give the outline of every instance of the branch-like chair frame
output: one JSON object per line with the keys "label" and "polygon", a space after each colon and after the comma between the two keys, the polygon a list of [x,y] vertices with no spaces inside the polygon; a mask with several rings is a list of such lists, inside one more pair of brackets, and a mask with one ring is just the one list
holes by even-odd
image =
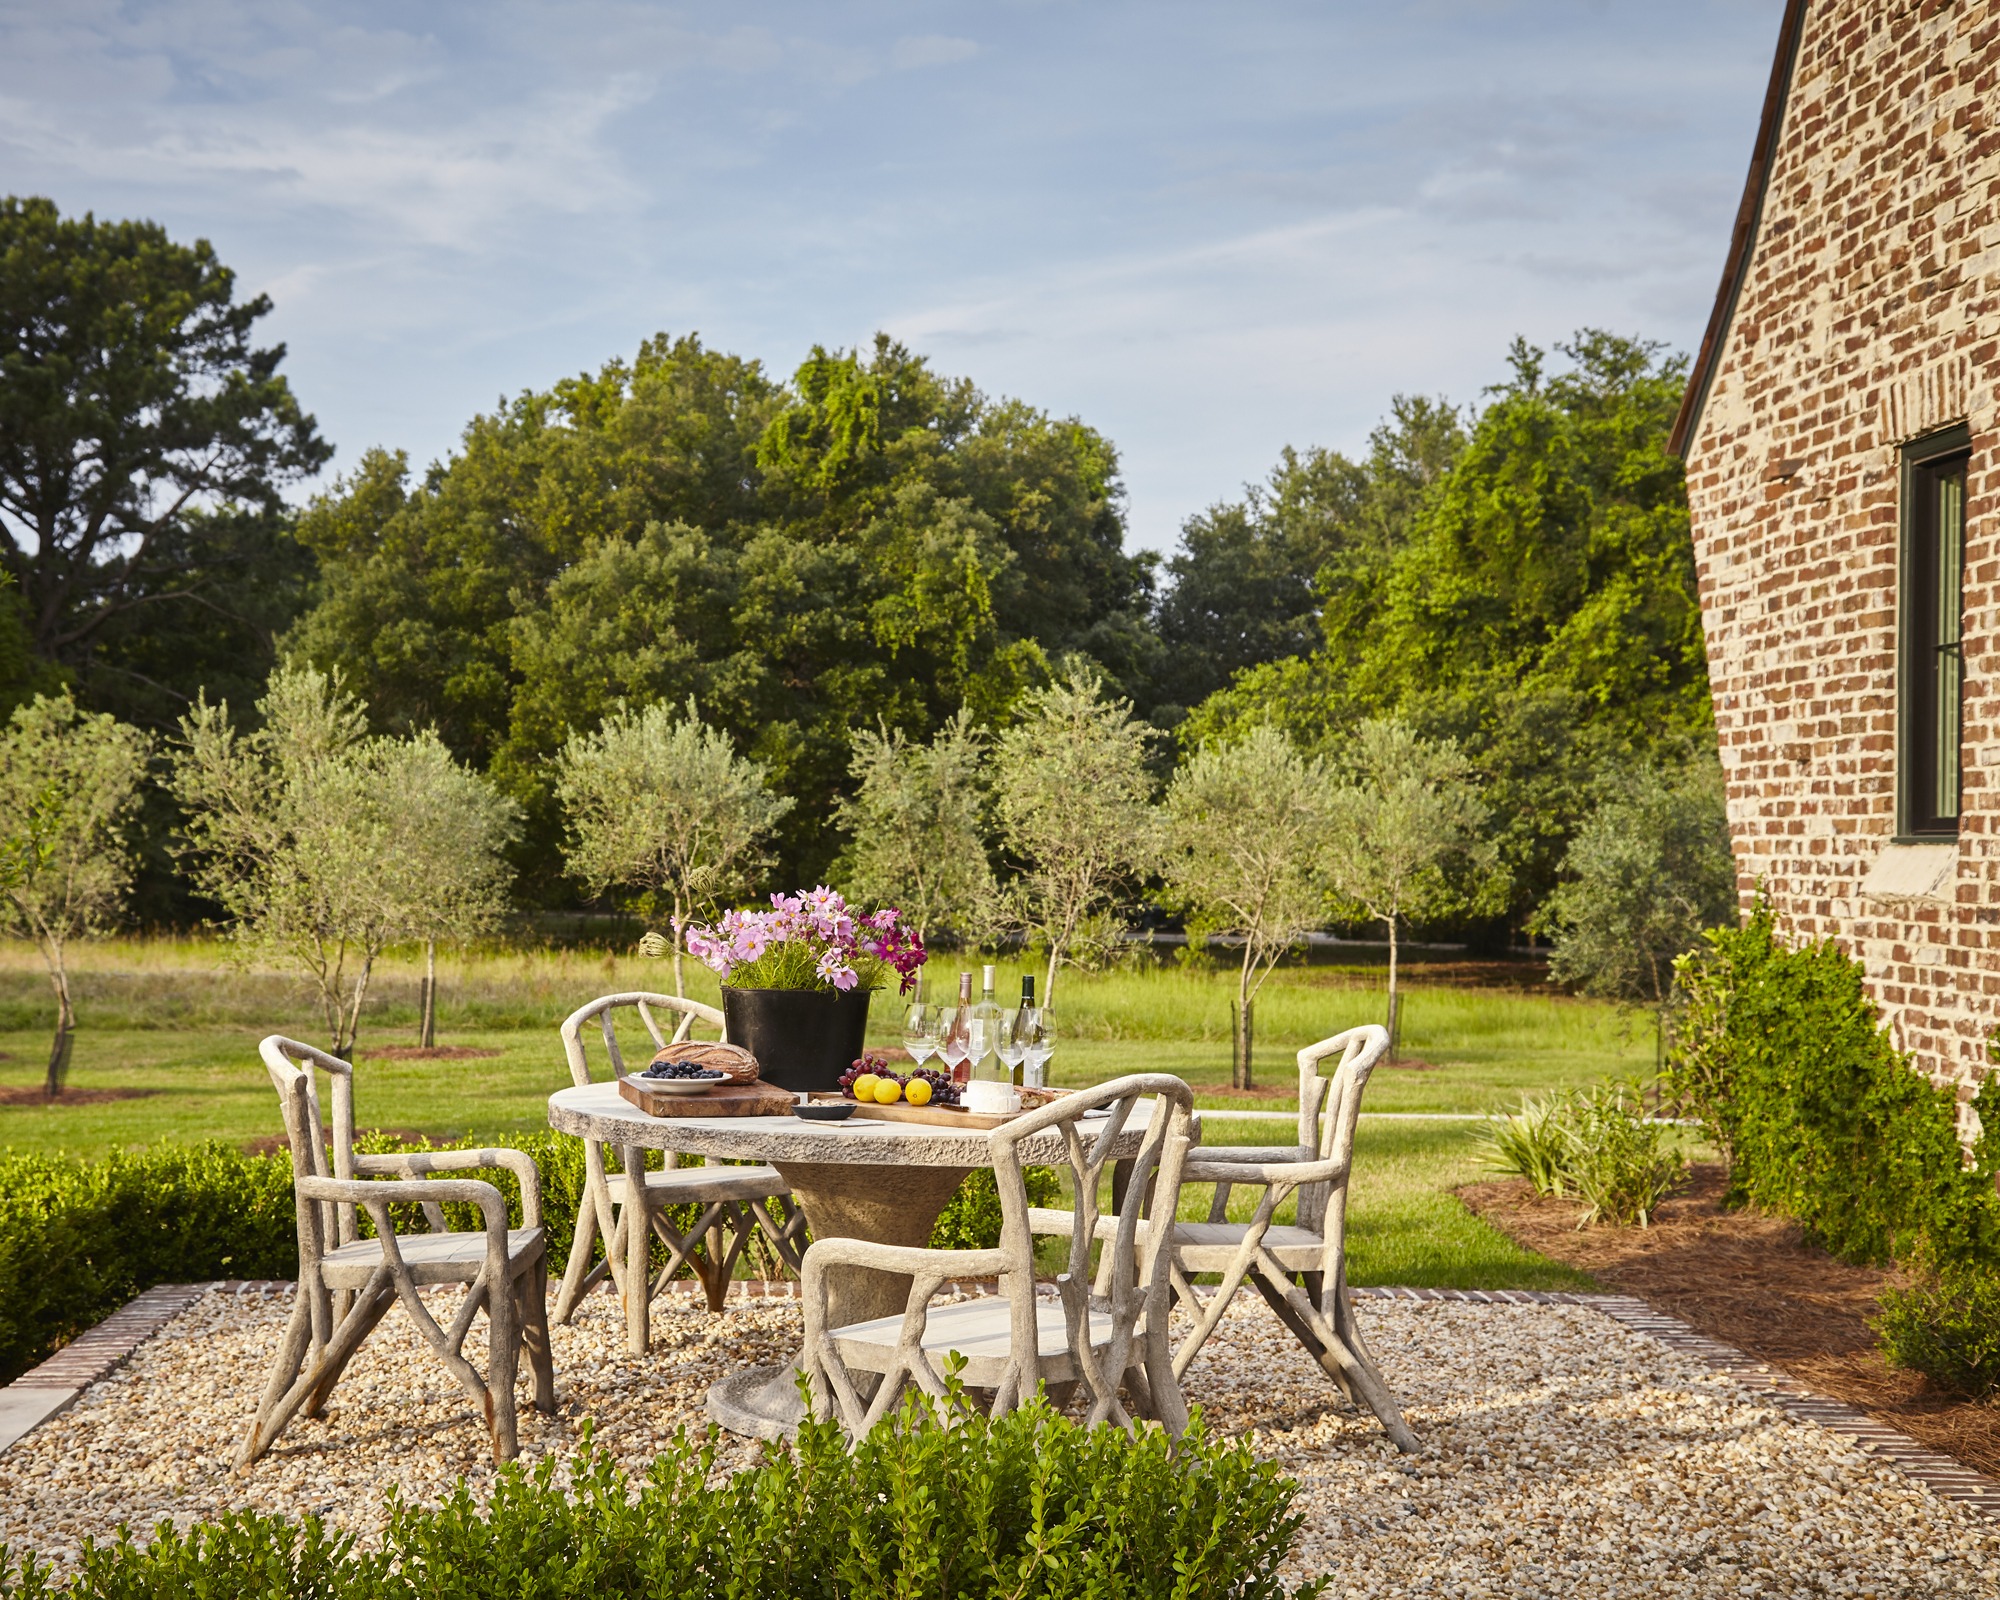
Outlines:
{"label": "branch-like chair frame", "polygon": [[[1162,1232],[1145,1227],[1141,1207],[1151,1179],[1163,1193],[1177,1192],[1191,1141],[1193,1093],[1181,1079],[1163,1074],[1138,1074],[1063,1096],[990,1132],[988,1143],[1003,1215],[1001,1245],[992,1250],[937,1250],[839,1238],[817,1239],[806,1252],[803,1291],[806,1329],[802,1358],[816,1414],[834,1416],[857,1438],[890,1414],[909,1383],[941,1402],[948,1394],[943,1356],[954,1349],[966,1357],[961,1383],[992,1391],[991,1416],[1001,1416],[1035,1394],[1039,1385],[1083,1385],[1092,1400],[1085,1421],[1135,1430],[1134,1410],[1178,1438],[1189,1418],[1173,1366],[1168,1330],[1171,1295]],[[1050,1128],[1059,1130],[1078,1201],[1070,1236],[1068,1270],[1057,1277],[1059,1316],[1035,1297],[1034,1231],[1019,1149],[1020,1143]],[[912,1279],[903,1316],[843,1328],[828,1326],[828,1272],[844,1266],[908,1274]],[[1101,1217],[1096,1199],[1115,1145],[1138,1102],[1151,1095],[1155,1103],[1120,1207]],[[934,1307],[931,1299],[949,1278],[997,1276],[1005,1297]],[[1113,1268],[1102,1293],[1090,1289],[1092,1241],[1106,1237]],[[871,1400],[854,1380],[855,1367],[881,1376]],[[1110,1110],[1094,1130],[1081,1125],[1083,1117],[1100,1106]]]}
{"label": "branch-like chair frame", "polygon": [[[319,1416],[354,1353],[391,1307],[400,1302],[416,1328],[482,1411],[497,1462],[517,1454],[516,1382],[522,1350],[529,1356],[536,1409],[553,1413],[556,1397],[546,1311],[546,1264],[538,1170],[523,1151],[492,1149],[355,1154],[352,1064],[281,1035],[264,1038],[259,1051],[280,1097],[292,1159],[300,1260],[297,1294],[271,1376],[234,1465],[244,1471],[269,1451],[296,1415]],[[510,1171],[519,1182],[524,1226],[510,1229],[507,1201],[495,1184],[476,1179],[435,1179],[434,1172],[497,1167]],[[468,1289],[448,1330],[439,1326],[418,1290],[440,1283],[463,1283]],[[462,1354],[463,1342],[482,1308],[490,1321],[488,1371],[482,1376]],[[485,1223],[481,1232],[451,1232],[441,1207],[448,1201],[476,1204]],[[399,1238],[388,1208],[401,1201],[420,1205],[431,1231]],[[331,1158],[315,1070],[326,1072],[332,1087]],[[377,1237],[361,1238],[356,1211],[367,1211]]]}
{"label": "branch-like chair frame", "polygon": [[[709,1157],[702,1166],[683,1167],[669,1151],[665,1170],[645,1172],[640,1204],[644,1222],[666,1247],[667,1261],[645,1284],[646,1302],[660,1294],[686,1264],[701,1284],[710,1310],[720,1312],[735,1264],[755,1230],[761,1232],[779,1260],[796,1273],[802,1270],[800,1239],[806,1227],[803,1212],[790,1204],[790,1189],[775,1168],[759,1165],[729,1165]],[[627,1231],[633,1168],[642,1165],[620,1150],[621,1171],[609,1169],[602,1141],[584,1140],[586,1180],[577,1215],[573,1241],[553,1318],[567,1325],[585,1294],[609,1277],[633,1321],[627,1283],[633,1253]],[[726,1024],[722,1012],[697,1001],[648,992],[629,992],[601,996],[577,1009],[561,1024],[560,1035],[574,1085],[587,1088],[593,1081],[583,1031],[595,1021],[615,1080],[629,1075],[613,1021],[616,1010],[630,1006],[646,1029],[656,1051],[688,1040],[696,1023],[716,1028],[726,1043]],[[673,1227],[665,1212],[676,1204],[702,1204],[702,1213],[685,1235]],[[678,1014],[671,1036],[664,1032],[657,1013]],[[604,1243],[604,1258],[592,1266],[591,1257],[600,1238]]]}

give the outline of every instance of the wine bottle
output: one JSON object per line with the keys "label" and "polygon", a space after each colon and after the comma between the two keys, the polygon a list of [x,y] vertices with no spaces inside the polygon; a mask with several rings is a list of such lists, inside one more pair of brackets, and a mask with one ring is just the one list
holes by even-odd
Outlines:
{"label": "wine bottle", "polygon": [[1011,1081],[1011,1073],[1005,1069],[998,1054],[1001,1013],[995,1001],[994,984],[995,967],[987,964],[983,969],[982,999],[971,1010],[970,1050],[971,1056],[970,1077],[974,1080]]}
{"label": "wine bottle", "polygon": [[1016,1014],[1012,1054],[1012,1078],[1017,1088],[1026,1082],[1024,1062],[1025,1049],[1033,1029],[1035,1010],[1034,988],[1035,980],[1031,973],[1022,976],[1020,1007]]}

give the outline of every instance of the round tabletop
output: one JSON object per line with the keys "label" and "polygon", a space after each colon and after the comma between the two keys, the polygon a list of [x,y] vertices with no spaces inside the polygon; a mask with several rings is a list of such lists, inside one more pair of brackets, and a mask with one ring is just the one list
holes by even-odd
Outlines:
{"label": "round tabletop", "polygon": [[[559,1131],[621,1147],[640,1147],[767,1162],[965,1168],[991,1165],[987,1131],[853,1118],[837,1123],[811,1122],[792,1116],[655,1118],[621,1096],[614,1080],[560,1090],[549,1097],[548,1121]],[[1052,1127],[1016,1146],[1025,1165],[1055,1165],[1065,1161],[1062,1134]],[[1133,1108],[1110,1153],[1117,1160],[1138,1155],[1153,1104],[1145,1099]]]}

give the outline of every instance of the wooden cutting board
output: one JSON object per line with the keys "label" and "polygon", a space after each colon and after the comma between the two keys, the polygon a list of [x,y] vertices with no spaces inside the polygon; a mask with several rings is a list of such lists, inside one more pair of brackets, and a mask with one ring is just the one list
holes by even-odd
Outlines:
{"label": "wooden cutting board", "polygon": [[[1005,1124],[1023,1113],[993,1114],[977,1114],[949,1107],[912,1106],[900,1101],[888,1104],[863,1104],[855,1102],[854,1118],[919,1124],[971,1131],[989,1131]],[[846,1097],[836,1092],[811,1095],[813,1102],[842,1102]]]}
{"label": "wooden cutting board", "polygon": [[652,1116],[663,1118],[695,1118],[788,1115],[796,1102],[794,1094],[759,1083],[745,1085],[721,1084],[700,1095],[675,1095],[646,1088],[642,1081],[629,1076],[618,1079],[620,1095]]}

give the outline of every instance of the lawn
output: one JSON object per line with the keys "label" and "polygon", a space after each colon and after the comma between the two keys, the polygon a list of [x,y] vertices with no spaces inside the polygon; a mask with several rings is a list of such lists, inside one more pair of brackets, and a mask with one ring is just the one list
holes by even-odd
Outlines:
{"label": "lawn", "polygon": [[[0,1148],[100,1154],[113,1146],[218,1139],[241,1145],[280,1131],[277,1102],[256,1054],[257,1039],[272,1031],[324,1042],[313,998],[283,974],[239,970],[208,940],[106,941],[78,951],[79,1026],[69,1084],[72,1089],[144,1089],[145,1097],[88,1104],[0,1106]],[[498,1051],[492,1059],[387,1062],[369,1049],[416,1042],[417,969],[413,952],[383,965],[361,1028],[357,1107],[363,1125],[502,1140],[512,1131],[545,1126],[545,1096],[568,1081],[555,1026],[568,1011],[597,994],[666,983],[664,964],[588,949],[479,952],[441,964],[440,1043]],[[1383,1067],[1372,1080],[1365,1111],[1481,1113],[1511,1106],[1520,1093],[1650,1066],[1651,1036],[1631,1029],[1613,1008],[1529,987],[1464,987],[1460,968],[1415,961],[1404,1006],[1404,1055],[1423,1065]],[[1363,1122],[1350,1227],[1354,1282],[1475,1287],[1577,1287],[1580,1275],[1523,1251],[1463,1210],[1448,1189],[1477,1175],[1472,1126],[1454,1122]],[[1063,974],[1055,996],[1065,1038],[1051,1066],[1056,1083],[1083,1084],[1138,1070],[1167,1070],[1190,1081],[1210,1111],[1247,1106],[1227,1093],[1231,973],[1168,966],[1098,975]],[[1255,1107],[1280,1111],[1295,1105],[1295,1050],[1342,1028],[1382,1017],[1382,972],[1353,958],[1278,971],[1257,1005],[1258,1081],[1282,1092]],[[46,980],[30,947],[0,947],[0,1087],[38,1083],[53,1017]],[[1209,1143],[1270,1143],[1284,1138],[1277,1124],[1209,1115],[1204,1136]],[[895,1043],[900,1007],[884,994],[871,1015],[870,1043]],[[1003,998],[1019,993],[1020,966],[1003,962],[996,987]],[[714,1002],[713,975],[694,969],[689,992]],[[956,963],[944,956],[932,988],[946,990]]]}

